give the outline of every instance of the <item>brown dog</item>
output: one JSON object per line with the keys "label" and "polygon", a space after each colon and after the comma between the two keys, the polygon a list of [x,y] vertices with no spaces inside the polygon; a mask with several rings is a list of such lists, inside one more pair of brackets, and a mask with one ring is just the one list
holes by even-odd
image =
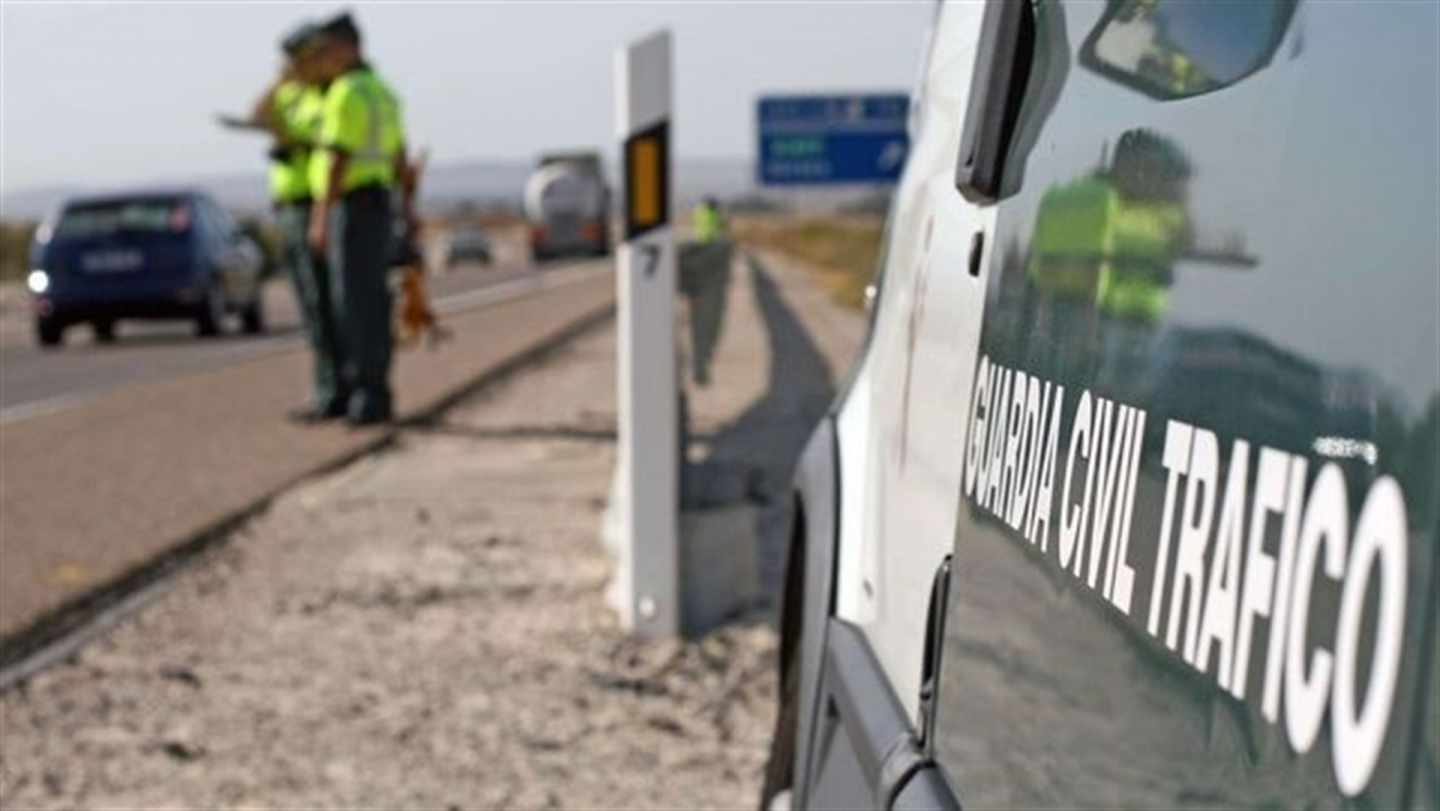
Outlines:
{"label": "brown dog", "polygon": [[[412,346],[423,336],[432,348],[449,336],[449,331],[440,324],[429,299],[423,253],[420,249],[418,223],[399,223],[397,237],[398,244],[392,266],[401,267],[400,295],[397,308],[395,333],[398,345],[405,347]],[[428,153],[423,151],[411,165],[405,182],[413,185],[414,193],[418,193],[419,181],[428,158]]]}

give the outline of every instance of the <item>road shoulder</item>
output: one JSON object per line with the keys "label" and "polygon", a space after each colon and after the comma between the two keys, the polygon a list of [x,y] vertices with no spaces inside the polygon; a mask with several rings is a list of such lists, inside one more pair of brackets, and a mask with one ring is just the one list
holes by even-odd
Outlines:
{"label": "road shoulder", "polygon": [[[286,424],[282,415],[302,397],[307,359],[303,352],[289,352],[266,356],[201,375],[127,388],[62,412],[0,426],[0,611],[1,657],[7,663],[24,656],[78,605],[81,618],[93,611],[84,602],[109,586],[122,585],[164,556],[219,535],[266,500],[313,473],[383,445],[389,439],[385,430],[352,431],[343,426],[303,427]],[[449,317],[455,338],[437,351],[402,352],[396,364],[395,383],[404,417],[424,416],[448,405],[481,381],[512,370],[543,348],[571,338],[575,325],[593,324],[611,311],[614,289],[611,275],[598,267],[588,279]]]}

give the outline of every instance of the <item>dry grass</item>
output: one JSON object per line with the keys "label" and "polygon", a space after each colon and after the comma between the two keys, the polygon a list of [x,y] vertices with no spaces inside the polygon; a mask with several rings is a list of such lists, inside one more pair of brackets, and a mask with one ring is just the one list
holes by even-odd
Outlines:
{"label": "dry grass", "polygon": [[736,217],[732,225],[735,239],[748,245],[774,250],[812,267],[839,304],[856,309],[864,307],[864,290],[875,277],[884,221],[878,217],[855,215],[812,217]]}
{"label": "dry grass", "polygon": [[[0,281],[14,281],[24,279],[29,269],[29,257],[34,236],[39,223],[28,221],[2,221],[0,225]],[[255,217],[246,217],[239,220],[240,228],[255,240],[261,249],[265,260],[264,272],[268,274],[278,270],[280,261],[279,232],[271,221]]]}
{"label": "dry grass", "polygon": [[443,230],[460,226],[472,226],[487,230],[499,230],[525,225],[526,221],[520,213],[504,211],[477,211],[468,212],[453,212],[424,216],[424,226]]}
{"label": "dry grass", "polygon": [[16,221],[0,222],[0,281],[7,281],[23,279],[27,271],[30,246],[37,223]]}

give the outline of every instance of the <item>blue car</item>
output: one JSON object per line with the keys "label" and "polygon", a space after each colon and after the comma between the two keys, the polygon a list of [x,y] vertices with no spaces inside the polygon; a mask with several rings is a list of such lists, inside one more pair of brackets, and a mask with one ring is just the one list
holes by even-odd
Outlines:
{"label": "blue car", "polygon": [[46,348],[61,345],[68,326],[89,322],[98,342],[114,341],[116,323],[122,319],[192,319],[200,336],[218,335],[228,314],[238,314],[246,333],[257,334],[264,330],[260,283],[264,265],[261,250],[208,195],[191,191],[134,193],[72,200],[38,230],[32,250],[28,286],[33,295],[37,341]]}

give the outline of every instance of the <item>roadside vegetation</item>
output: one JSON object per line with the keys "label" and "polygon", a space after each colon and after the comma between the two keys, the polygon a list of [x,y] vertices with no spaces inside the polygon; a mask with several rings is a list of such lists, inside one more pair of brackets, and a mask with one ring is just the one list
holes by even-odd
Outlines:
{"label": "roadside vegetation", "polygon": [[239,229],[252,239],[260,249],[263,257],[262,275],[266,277],[279,273],[282,269],[281,236],[277,225],[271,220],[253,216],[238,218]]}
{"label": "roadside vegetation", "polygon": [[736,216],[732,225],[733,235],[738,241],[756,247],[770,249],[810,266],[820,275],[821,281],[840,305],[856,309],[863,309],[865,289],[873,279],[876,271],[883,227],[883,217],[866,214],[845,214],[825,216]]}
{"label": "roadside vegetation", "polygon": [[0,282],[23,280],[26,274],[30,244],[38,223],[26,221],[2,221],[0,225]]}
{"label": "roadside vegetation", "polygon": [[[30,247],[39,223],[32,221],[0,221],[0,282],[22,281],[28,273]],[[252,216],[239,218],[240,229],[254,239],[264,255],[264,273],[268,275],[278,271],[280,258],[279,247],[279,233],[272,221]]]}

